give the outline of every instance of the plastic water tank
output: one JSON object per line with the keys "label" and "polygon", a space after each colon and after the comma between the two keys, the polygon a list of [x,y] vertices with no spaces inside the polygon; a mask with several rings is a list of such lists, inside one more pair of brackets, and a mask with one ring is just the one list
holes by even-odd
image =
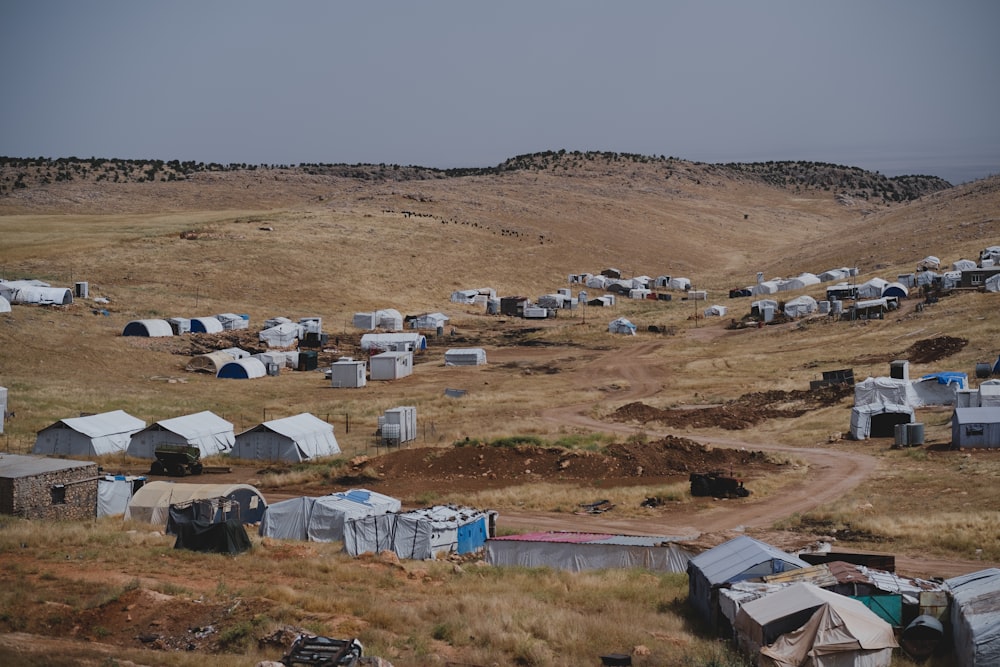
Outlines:
{"label": "plastic water tank", "polygon": [[922,446],[925,441],[925,434],[924,423],[916,422],[905,424],[907,433],[907,439],[909,446]]}
{"label": "plastic water tank", "polygon": [[894,425],[894,443],[896,447],[903,447],[909,445],[909,431],[908,427],[910,425],[906,423],[900,423]]}

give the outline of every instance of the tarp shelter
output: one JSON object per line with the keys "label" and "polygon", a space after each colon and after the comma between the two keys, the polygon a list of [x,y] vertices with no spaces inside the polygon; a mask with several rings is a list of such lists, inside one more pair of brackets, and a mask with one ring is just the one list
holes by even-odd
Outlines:
{"label": "tarp shelter", "polygon": [[11,312],[11,306],[9,301],[4,297],[0,295],[0,313],[6,313]]}
{"label": "tarp shelter", "polygon": [[630,335],[636,335],[637,326],[625,318],[621,317],[611,321],[608,326],[608,330],[610,333]]}
{"label": "tarp shelter", "polygon": [[816,299],[807,295],[802,295],[790,300],[785,303],[784,314],[788,317],[795,318],[802,317],[814,313],[818,309],[818,305]]}
{"label": "tarp shelter", "polygon": [[145,319],[143,320],[134,320],[127,323],[122,332],[122,336],[157,337],[164,337],[173,336],[174,332],[168,321],[163,319]]}
{"label": "tarp shelter", "polygon": [[797,276],[789,279],[785,281],[784,290],[796,290],[821,283],[821,279],[814,274],[805,272]]}
{"label": "tarp shelter", "polygon": [[112,475],[106,475],[98,479],[97,517],[119,515],[124,514],[132,497],[147,481],[146,476]]}
{"label": "tarp shelter", "polygon": [[914,282],[917,287],[921,287],[934,284],[939,279],[939,275],[933,271],[928,271],[917,272],[914,277]]}
{"label": "tarp shelter", "polygon": [[387,351],[370,357],[370,379],[374,381],[388,381],[400,379],[411,375],[413,371],[413,353],[409,351]]}
{"label": "tarp shelter", "polygon": [[439,312],[418,315],[410,319],[410,328],[415,329],[426,329],[435,330],[448,324],[451,319],[446,315]]}
{"label": "tarp shelter", "polygon": [[689,580],[689,602],[704,619],[714,625],[718,619],[718,588],[726,584],[758,578],[768,575],[809,566],[807,562],[770,545],[745,536],[739,536],[700,554],[691,559],[687,568]]}
{"label": "tarp shelter", "polygon": [[223,366],[237,358],[230,352],[221,350],[199,355],[192,358],[185,368],[189,371],[196,372],[206,372],[216,376]]}
{"label": "tarp shelter", "polygon": [[479,290],[473,289],[468,289],[464,290],[453,291],[450,296],[450,302],[471,305],[475,303],[475,299],[479,294]]}
{"label": "tarp shelter", "polygon": [[940,372],[926,375],[918,380],[912,382],[912,388],[917,398],[917,402],[910,404],[915,407],[934,405],[956,405],[958,391],[968,389],[968,375],[963,372]]}
{"label": "tarp shelter", "polygon": [[153,459],[156,446],[163,444],[174,444],[198,446],[201,458],[228,453],[232,449],[235,439],[233,424],[208,410],[197,413],[158,421],[150,425],[133,435],[127,449],[128,455],[140,458]]}
{"label": "tarp shelter", "polygon": [[831,269],[823,272],[818,275],[819,279],[823,282],[840,281],[850,277],[851,273],[850,269],[846,267],[840,267],[842,268]]}
{"label": "tarp shelter", "polygon": [[399,511],[401,504],[398,499],[364,489],[357,489],[319,497],[299,497],[269,505],[259,528],[259,534],[264,537],[317,541],[324,542],[343,540],[344,521],[371,516],[376,516]]}
{"label": "tarp shelter", "polygon": [[68,288],[51,287],[48,283],[35,280],[21,280],[17,281],[0,281],[0,294],[12,304],[43,305],[68,305],[73,303],[73,291]]}
{"label": "tarp shelter", "polygon": [[976,262],[971,260],[965,259],[959,259],[952,264],[952,271],[965,271],[972,270],[977,268]]}
{"label": "tarp shelter", "polygon": [[200,520],[193,520],[185,522],[178,522],[176,529],[175,549],[184,549],[201,552],[235,555],[252,549],[252,544],[244,526],[237,518],[231,518],[224,521],[215,522]]}
{"label": "tarp shelter", "polygon": [[490,538],[486,544],[486,563],[497,566],[547,567],[574,572],[605,569],[640,568],[663,572],[684,573],[692,554],[674,542],[685,538],[566,532],[542,532]]}
{"label": "tarp shelter", "polygon": [[951,594],[950,621],[956,667],[991,667],[1000,664],[1000,569],[990,568],[946,580],[945,583]]}
{"label": "tarp shelter", "polygon": [[908,288],[900,282],[893,282],[888,284],[883,288],[881,296],[887,297],[908,298]]}
{"label": "tarp shelter", "polygon": [[917,264],[917,271],[930,270],[935,270],[940,269],[941,265],[940,259],[936,256],[927,256]]}
{"label": "tarp shelter", "polygon": [[906,379],[887,377],[870,377],[854,385],[854,405],[881,404],[887,404],[919,407],[919,398],[910,380]]}
{"label": "tarp shelter", "polygon": [[780,280],[769,280],[767,281],[762,281],[756,284],[751,287],[751,294],[755,296],[758,295],[763,295],[774,294],[778,292],[780,287]]}
{"label": "tarp shelter", "polygon": [[293,416],[264,422],[236,436],[235,443],[231,453],[233,457],[241,459],[300,462],[339,454],[341,451],[334,435],[333,426],[309,413],[301,413]]}
{"label": "tarp shelter", "polygon": [[441,505],[402,513],[393,513],[345,521],[344,530],[344,549],[353,556],[368,552],[378,553],[391,549],[399,558],[425,560],[453,553],[462,554],[471,553],[483,547],[488,539],[495,534],[496,512],[449,505]]}
{"label": "tarp shelter", "polygon": [[223,313],[215,315],[215,317],[222,325],[224,330],[243,330],[249,328],[249,317],[233,313]]}
{"label": "tarp shelter", "polygon": [[882,297],[882,292],[889,283],[885,280],[881,278],[876,277],[869,280],[858,287],[858,299],[878,299]]}
{"label": "tarp shelter", "polygon": [[251,357],[241,359],[234,359],[224,364],[219,370],[216,377],[226,379],[251,379],[263,377],[267,374],[267,370],[264,364],[258,359]]}
{"label": "tarp shelter", "polygon": [[691,289],[691,283],[690,279],[683,277],[672,277],[669,282],[668,289],[684,291]]}
{"label": "tarp shelter", "polygon": [[982,448],[995,449],[1000,448],[1000,407],[991,406],[989,407],[961,407],[955,409],[952,418],[952,440],[951,444],[953,448]]}
{"label": "tarp shelter", "polygon": [[179,317],[171,317],[166,320],[170,326],[175,336],[176,335],[181,335],[190,333],[191,322],[189,318]]}
{"label": "tarp shelter", "polygon": [[1000,274],[996,274],[991,276],[984,281],[984,287],[985,291],[989,292],[994,293],[1000,292]]}
{"label": "tarp shelter", "polygon": [[299,337],[300,331],[300,325],[292,322],[284,322],[263,330],[259,332],[258,337],[259,341],[266,343],[269,347],[291,347]]}
{"label": "tarp shelter", "polygon": [[906,405],[883,403],[871,403],[860,405],[856,405],[852,408],[850,426],[850,436],[856,440],[864,440],[870,437],[894,437],[895,424],[911,423],[915,421],[914,411],[910,406]]}
{"label": "tarp shelter", "polygon": [[190,329],[191,333],[218,333],[224,330],[222,323],[215,317],[196,317],[190,319]]}
{"label": "tarp shelter", "polygon": [[485,350],[482,348],[454,348],[446,351],[444,357],[444,362],[446,366],[473,366],[484,365],[487,363]]}
{"label": "tarp shelter", "polygon": [[898,646],[891,626],[859,601],[818,587],[807,582],[798,582],[761,598],[743,604],[737,614],[735,628],[740,648],[749,654],[757,656],[760,667],[820,667],[828,665],[838,667],[889,667],[892,661],[892,650]]}
{"label": "tarp shelter", "polygon": [[128,446],[131,436],[146,426],[145,422],[121,410],[117,410],[88,416],[62,419],[38,432],[32,453],[47,455],[96,456],[124,452]]}
{"label": "tarp shelter", "polygon": [[257,523],[262,519],[266,506],[264,498],[256,488],[246,484],[178,483],[162,481],[147,482],[147,483],[134,494],[125,512],[125,519],[158,525],[166,526],[169,516],[169,509],[171,505],[184,503],[192,500],[225,499],[237,503],[240,521],[244,523]]}
{"label": "tarp shelter", "polygon": [[728,310],[726,306],[718,305],[712,305],[704,310],[704,317],[720,316],[719,317],[727,315]]}
{"label": "tarp shelter", "polygon": [[370,333],[361,335],[360,348],[365,351],[376,350],[384,351],[393,350],[410,350],[415,352],[425,350],[427,346],[426,336],[417,332],[401,332],[397,333]]}

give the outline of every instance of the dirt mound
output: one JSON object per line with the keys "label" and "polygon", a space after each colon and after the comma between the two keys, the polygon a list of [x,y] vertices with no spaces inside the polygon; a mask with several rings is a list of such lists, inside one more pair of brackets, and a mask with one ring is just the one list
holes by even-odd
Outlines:
{"label": "dirt mound", "polygon": [[703,408],[683,409],[662,409],[635,402],[621,406],[610,416],[613,420],[622,422],[633,421],[641,423],[658,422],[674,427],[708,428],[713,427],[735,430],[747,429],[768,419],[799,417],[809,410],[838,403],[842,399],[853,394],[853,388],[847,385],[827,385],[816,390],[774,391],[749,393],[722,405]]}
{"label": "dirt mound", "polygon": [[915,364],[925,364],[934,362],[954,354],[962,350],[968,343],[968,339],[946,336],[917,341],[906,350],[901,357]]}

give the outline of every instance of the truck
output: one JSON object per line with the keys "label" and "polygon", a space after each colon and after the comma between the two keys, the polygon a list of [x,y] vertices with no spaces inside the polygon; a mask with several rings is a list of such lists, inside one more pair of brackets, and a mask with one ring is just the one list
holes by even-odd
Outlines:
{"label": "truck", "polygon": [[197,475],[202,474],[203,466],[200,460],[200,450],[197,446],[177,444],[159,444],[154,449],[154,455],[155,459],[151,465],[149,475],[166,475],[178,477],[182,477],[188,474]]}

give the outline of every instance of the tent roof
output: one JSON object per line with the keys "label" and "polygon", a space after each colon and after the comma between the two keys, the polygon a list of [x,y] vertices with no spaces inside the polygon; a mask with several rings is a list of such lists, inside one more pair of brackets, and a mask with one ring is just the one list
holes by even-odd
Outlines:
{"label": "tent roof", "polygon": [[297,415],[264,422],[248,431],[263,429],[269,430],[284,436],[294,441],[300,440],[308,437],[315,433],[328,430],[332,431],[331,425],[309,413],[301,413]]}
{"label": "tent roof", "polygon": [[809,563],[770,545],[746,536],[739,536],[701,554],[691,560],[692,565],[698,568],[711,583],[722,583],[759,563],[775,559],[781,560],[799,567],[808,567]]}
{"label": "tent roof", "polygon": [[222,484],[180,483],[161,481],[153,481],[145,484],[135,493],[129,503],[129,507],[163,507],[191,500],[228,497],[235,492],[242,489],[248,490],[262,497],[258,489],[248,484]]}
{"label": "tent roof", "polygon": [[163,319],[143,319],[130,321],[122,331],[128,330],[131,325],[136,324],[142,325],[146,330],[150,337],[173,336],[173,331],[169,322]]}
{"label": "tent roof", "polygon": [[45,428],[51,428],[59,424],[63,424],[68,427],[89,437],[93,438],[112,434],[137,432],[147,426],[144,421],[130,415],[122,410],[113,411],[80,417],[63,419]]}
{"label": "tent roof", "polygon": [[161,420],[144,430],[150,430],[156,427],[169,431],[189,440],[226,432],[233,430],[233,424],[209,411],[204,411],[170,419]]}

